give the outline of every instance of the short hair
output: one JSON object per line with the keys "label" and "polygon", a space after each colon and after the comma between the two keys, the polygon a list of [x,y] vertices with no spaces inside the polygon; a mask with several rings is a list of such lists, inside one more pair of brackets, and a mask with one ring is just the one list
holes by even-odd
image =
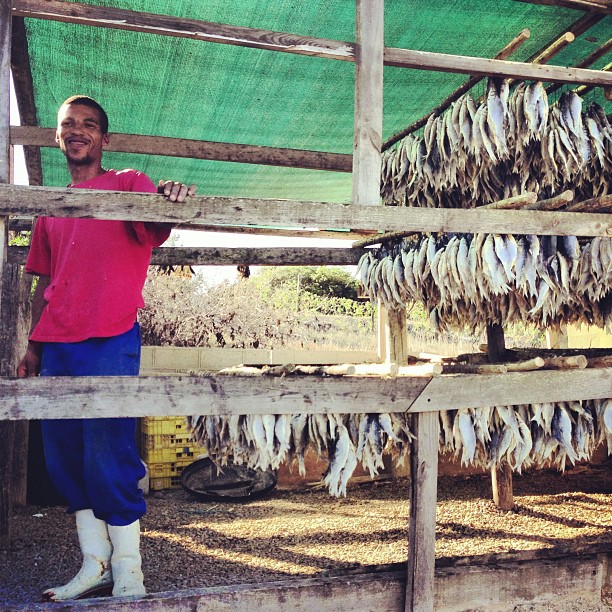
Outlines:
{"label": "short hair", "polygon": [[100,115],[100,125],[102,134],[107,134],[109,126],[108,115],[101,105],[91,97],[83,95],[73,95],[64,101],[60,107],[67,105],[77,104],[87,106],[96,109]]}

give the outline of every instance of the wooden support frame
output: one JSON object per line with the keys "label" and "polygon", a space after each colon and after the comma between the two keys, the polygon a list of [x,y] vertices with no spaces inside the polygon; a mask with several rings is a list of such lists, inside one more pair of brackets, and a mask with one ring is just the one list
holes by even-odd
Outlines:
{"label": "wooden support frame", "polygon": [[[519,63],[395,49],[382,49],[383,0],[357,0],[357,44],[294,37],[291,47],[275,33],[242,29],[240,42],[231,38],[240,29],[215,25],[208,31],[162,31],[150,20],[136,28],[126,21],[95,21],[94,12],[118,15],[120,10],[47,0],[18,0],[15,15],[46,18],[59,18],[51,10],[64,10],[62,21],[172,35],[356,62],[356,105],[353,203],[377,205],[382,125],[382,65],[429,70],[612,86],[612,77],[594,71],[554,67],[532,68]],[[469,389],[470,399],[476,394],[480,403],[491,397],[474,391],[483,378],[471,388],[464,378],[440,377],[441,385],[429,377],[407,377],[374,382],[355,378],[345,380],[297,382],[286,379],[269,379],[261,384],[261,390],[269,399],[263,410],[292,413],[302,411],[305,402],[312,406],[312,412],[347,413],[361,407],[369,392],[378,411],[416,411],[414,429],[421,434],[412,449],[413,480],[411,496],[410,551],[405,606],[409,610],[434,610],[434,558],[438,423],[437,410],[461,405],[460,388]],[[245,414],[244,397],[253,397],[255,381],[217,377],[171,379],[78,379],[0,380],[0,417],[10,425],[12,420],[53,413],[58,419],[77,416],[123,416],[145,410],[151,415],[151,399],[158,414],[192,414],[195,397],[201,406],[202,395],[211,397],[211,414]],[[153,206],[153,196],[143,200],[133,194],[129,214],[117,207],[128,202],[127,198],[113,200],[106,191],[99,200],[112,201],[100,217],[82,201],[54,191],[39,190],[29,212],[38,215],[43,198],[56,215],[124,219],[131,214],[136,219],[160,220],[172,214]],[[172,221],[206,224],[229,225],[230,219],[214,206],[231,204],[230,215],[241,214],[247,223],[263,224],[267,213],[252,203],[280,208],[272,214],[287,221],[286,206],[291,208],[297,228],[307,223],[300,203],[208,198],[204,207],[181,211],[181,218]],[[571,384],[571,398],[607,396],[612,380],[612,368],[585,375],[582,386],[574,371],[571,379],[564,378],[565,372],[555,372],[549,377],[546,398],[560,392],[566,401]],[[549,234],[612,235],[612,218],[582,214],[567,220],[566,228],[551,224]],[[483,383],[495,393],[506,392],[504,403],[519,403],[527,379],[513,380],[510,373],[507,378]],[[18,205],[21,212],[27,207],[18,190],[0,189],[0,215],[8,215]],[[401,313],[394,313],[388,345],[399,361],[403,360]],[[355,209],[337,217],[343,208],[333,207],[329,210],[320,208],[312,218],[326,227],[325,213],[353,228]],[[447,219],[445,211],[436,211],[436,215],[424,221],[439,228],[433,231],[458,231],[459,218]],[[275,158],[267,162],[253,150],[225,149],[226,161],[245,161],[231,156],[245,154],[256,163],[279,163]],[[393,218],[384,216],[376,227],[393,228],[392,222],[406,224],[416,211]],[[505,225],[493,227],[497,218],[484,211],[474,211],[479,220],[485,215],[485,231],[501,232]],[[219,155],[220,143],[214,143],[218,151],[211,153],[200,142],[189,155]],[[517,224],[542,223],[546,217],[515,217]],[[0,144],[8,143],[9,126],[0,120]],[[0,0],[1,16],[11,15],[11,0]],[[372,220],[360,219],[363,229],[372,229]],[[2,244],[0,262],[7,258],[7,248]],[[343,586],[355,597],[354,583]],[[415,230],[424,230],[422,219],[416,221]],[[5,46],[11,35],[0,31]],[[474,219],[470,219],[466,231],[474,231]],[[173,20],[183,29],[188,20]],[[316,169],[337,170],[322,166],[321,156]],[[88,202],[97,199],[93,192],[86,195]],[[295,159],[287,166],[305,162]],[[584,224],[576,232],[577,220]],[[528,401],[537,401],[531,393]],[[335,163],[346,163],[345,157]]]}
{"label": "wooden support frame", "polygon": [[[483,80],[484,77],[472,77],[449,95],[439,104],[422,117],[405,128],[394,134],[383,143],[382,151],[385,151],[400,140],[424,126],[431,115],[436,114],[440,114],[450,107],[451,104]],[[495,55],[493,59],[505,59],[514,53],[530,36],[530,30],[524,29],[516,36]]]}

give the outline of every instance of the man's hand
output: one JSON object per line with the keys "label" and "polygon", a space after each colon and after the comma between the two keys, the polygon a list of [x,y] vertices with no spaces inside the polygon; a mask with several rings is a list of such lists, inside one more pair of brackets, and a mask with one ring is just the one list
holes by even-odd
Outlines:
{"label": "man's hand", "polygon": [[17,377],[30,377],[39,375],[41,362],[41,346],[37,343],[29,342],[27,350],[24,356],[18,366],[17,371]]}
{"label": "man's hand", "polygon": [[162,194],[171,201],[183,202],[187,196],[193,196],[196,192],[196,186],[192,184],[188,187],[187,185],[174,181],[168,181],[160,180],[158,186],[158,193]]}

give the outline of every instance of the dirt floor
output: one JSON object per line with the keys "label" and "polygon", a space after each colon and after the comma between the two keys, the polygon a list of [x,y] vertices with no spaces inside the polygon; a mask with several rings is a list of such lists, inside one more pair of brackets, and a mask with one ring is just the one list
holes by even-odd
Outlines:
{"label": "dirt floor", "polygon": [[[407,555],[408,482],[404,479],[386,480],[349,485],[347,499],[332,499],[325,490],[305,485],[295,488],[276,488],[268,498],[246,503],[200,502],[181,490],[153,493],[148,498],[148,512],[142,521],[143,568],[148,592],[152,592],[316,576],[373,565],[405,562]],[[489,475],[439,478],[436,554],[438,558],[589,544],[612,542],[612,464],[609,459],[604,465],[575,468],[562,475],[550,470],[514,477],[515,511],[502,512],[493,505]],[[0,611],[13,604],[38,603],[42,589],[66,582],[78,570],[80,559],[73,519],[60,507],[29,506],[15,511],[13,542],[9,551],[0,551]],[[612,610],[599,600],[560,602],[554,606],[522,606],[514,610],[598,611]]]}

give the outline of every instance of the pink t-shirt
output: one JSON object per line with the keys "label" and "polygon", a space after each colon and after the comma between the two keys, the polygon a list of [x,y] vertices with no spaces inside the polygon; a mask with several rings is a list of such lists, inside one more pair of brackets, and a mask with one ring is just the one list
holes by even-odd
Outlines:
{"label": "pink t-shirt", "polygon": [[[142,292],[153,247],[161,245],[170,236],[170,227],[159,224],[108,220],[42,217],[37,220],[26,265],[26,272],[50,277],[51,281],[44,294],[47,304],[37,325],[30,336],[32,340],[44,342],[78,342],[89,338],[114,336],[129,331],[136,320],[138,309],[144,306]],[[156,193],[156,187],[146,175],[134,170],[110,170],[100,176],[74,186],[73,188]]]}

